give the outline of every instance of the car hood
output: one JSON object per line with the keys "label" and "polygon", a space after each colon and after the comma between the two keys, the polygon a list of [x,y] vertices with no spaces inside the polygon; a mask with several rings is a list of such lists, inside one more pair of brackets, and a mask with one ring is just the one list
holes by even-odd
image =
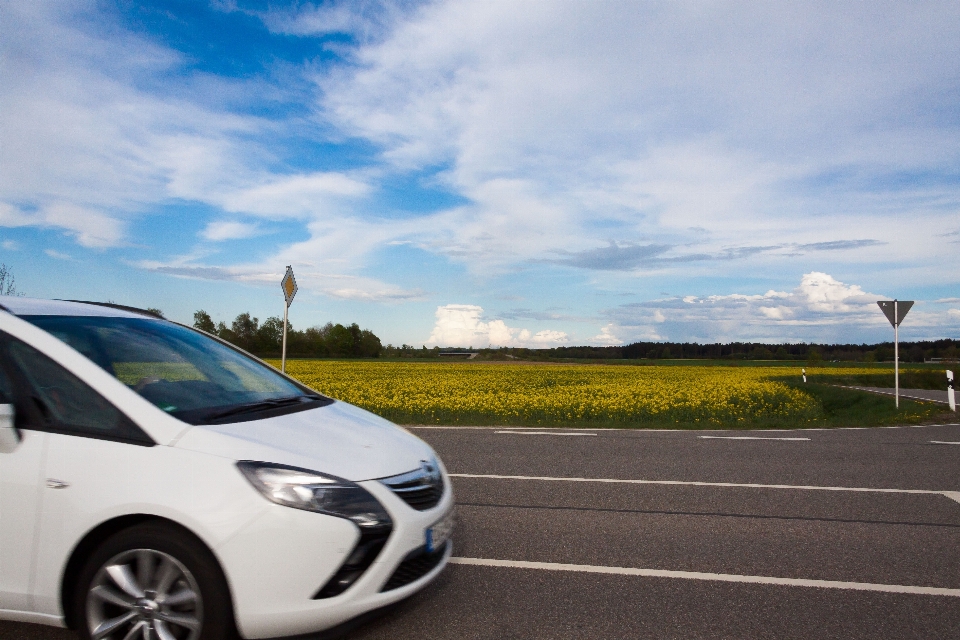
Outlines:
{"label": "car hood", "polygon": [[420,468],[420,461],[435,455],[430,447],[420,439],[390,422],[355,406],[338,401],[326,406],[267,419],[219,425],[194,426],[175,443],[176,447],[239,460],[252,460],[297,466],[354,481],[360,481],[391,476]]}

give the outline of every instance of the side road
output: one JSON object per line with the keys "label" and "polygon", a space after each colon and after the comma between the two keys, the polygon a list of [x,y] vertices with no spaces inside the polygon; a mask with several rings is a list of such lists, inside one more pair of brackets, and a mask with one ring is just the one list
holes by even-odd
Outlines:
{"label": "side road", "polygon": [[[948,404],[948,391],[916,389],[899,389],[899,397],[915,400],[935,402],[937,403]],[[861,386],[842,386],[844,388],[884,395],[894,396],[897,391],[893,388],[863,387]]]}

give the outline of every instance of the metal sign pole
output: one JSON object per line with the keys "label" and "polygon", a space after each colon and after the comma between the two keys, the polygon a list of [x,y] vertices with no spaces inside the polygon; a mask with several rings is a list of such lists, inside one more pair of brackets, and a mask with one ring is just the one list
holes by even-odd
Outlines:
{"label": "metal sign pole", "polygon": [[281,368],[281,372],[285,373],[286,348],[288,328],[288,310],[298,290],[292,267],[288,265],[284,276],[281,282],[281,287],[283,291],[285,303],[283,322],[282,345]]}
{"label": "metal sign pole", "polygon": [[[898,330],[899,322],[894,323],[895,335],[895,390],[896,408],[899,408],[899,369],[898,346]],[[898,302],[895,298],[894,303],[894,317],[898,319]]]}
{"label": "metal sign pole", "polygon": [[[899,325],[912,307],[914,303],[913,301],[899,301],[895,299],[891,301],[878,301],[877,303],[895,330],[895,391],[896,407],[899,408]],[[902,316],[899,311],[901,306],[904,310]]]}
{"label": "metal sign pole", "polygon": [[283,323],[282,346],[281,373],[285,373],[286,347],[287,337],[288,311],[289,307],[285,300]]}

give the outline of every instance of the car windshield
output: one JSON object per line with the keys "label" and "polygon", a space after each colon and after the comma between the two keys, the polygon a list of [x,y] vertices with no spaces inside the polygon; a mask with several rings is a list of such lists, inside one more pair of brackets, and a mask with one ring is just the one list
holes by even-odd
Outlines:
{"label": "car windshield", "polygon": [[197,331],[160,319],[117,317],[36,315],[21,317],[55,336],[86,356],[157,407],[190,424],[207,424],[253,420],[321,406],[333,401],[287,379],[271,367],[255,360]]}

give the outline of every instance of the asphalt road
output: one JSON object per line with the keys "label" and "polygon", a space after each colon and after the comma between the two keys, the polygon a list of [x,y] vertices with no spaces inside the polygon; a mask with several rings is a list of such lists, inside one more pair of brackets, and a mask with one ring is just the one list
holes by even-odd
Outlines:
{"label": "asphalt road", "polygon": [[[411,428],[436,449],[454,477],[458,514],[454,563],[425,591],[340,636],[352,640],[453,638],[960,638],[960,424],[935,427],[753,432],[587,431],[520,429]],[[14,640],[75,640],[71,632],[0,622],[0,638]]]}

